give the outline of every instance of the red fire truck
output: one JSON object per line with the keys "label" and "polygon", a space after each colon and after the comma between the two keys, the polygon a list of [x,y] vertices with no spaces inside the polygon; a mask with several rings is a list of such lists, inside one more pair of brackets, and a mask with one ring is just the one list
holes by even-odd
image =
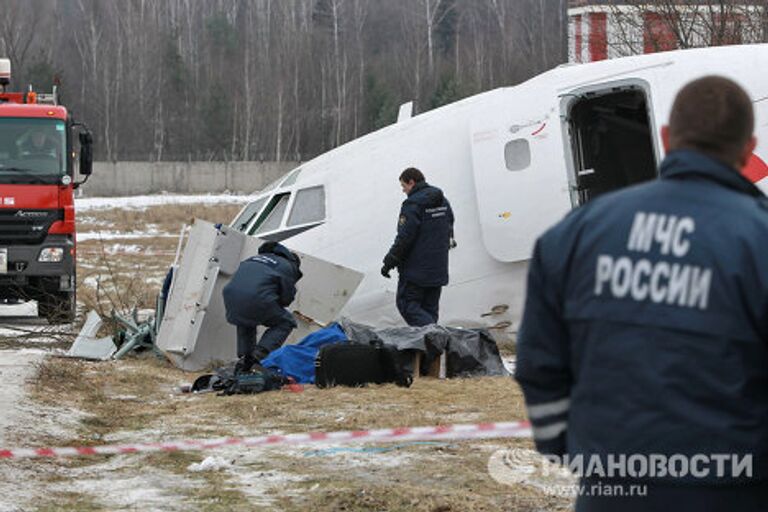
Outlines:
{"label": "red fire truck", "polygon": [[[30,300],[38,301],[38,316],[45,317],[52,323],[73,321],[76,309],[75,283],[76,267],[76,246],[74,190],[85,181],[92,171],[92,135],[84,125],[73,120],[67,109],[59,104],[56,88],[51,94],[39,94],[30,90],[26,92],[5,92],[10,80],[10,60],[0,58],[0,313],[4,304]],[[79,172],[85,179],[75,183],[76,146],[79,146]]]}

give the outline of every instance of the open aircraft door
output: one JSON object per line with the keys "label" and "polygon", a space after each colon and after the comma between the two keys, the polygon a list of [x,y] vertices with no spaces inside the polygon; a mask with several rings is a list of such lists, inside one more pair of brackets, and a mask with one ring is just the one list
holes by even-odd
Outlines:
{"label": "open aircraft door", "polygon": [[515,91],[514,103],[499,108],[499,104],[510,97],[508,93],[499,95],[494,108],[490,108],[472,121],[470,138],[476,198],[483,241],[486,249],[494,259],[504,262],[524,261],[530,258],[534,242],[539,235],[563,216],[571,208],[560,130],[559,114],[553,102],[551,108],[543,105],[541,91]]}
{"label": "open aircraft door", "polygon": [[567,157],[563,161],[567,164],[572,206],[579,206],[603,194],[636,184],[655,179],[660,155],[656,142],[659,131],[655,123],[652,106],[651,85],[643,79],[631,78],[608,82],[599,82],[566,90],[561,96],[560,109]]}

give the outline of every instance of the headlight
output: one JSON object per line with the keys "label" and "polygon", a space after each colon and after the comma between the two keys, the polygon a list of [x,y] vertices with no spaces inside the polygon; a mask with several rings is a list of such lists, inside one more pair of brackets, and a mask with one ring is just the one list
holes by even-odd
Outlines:
{"label": "headlight", "polygon": [[38,258],[38,262],[61,262],[63,258],[64,250],[63,248],[53,247],[51,248],[46,248],[42,249]]}

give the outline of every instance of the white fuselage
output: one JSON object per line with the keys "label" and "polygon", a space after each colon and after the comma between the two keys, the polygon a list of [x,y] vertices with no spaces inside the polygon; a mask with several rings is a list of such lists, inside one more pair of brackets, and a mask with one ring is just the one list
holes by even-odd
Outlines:
{"label": "white fuselage", "polygon": [[312,228],[288,237],[290,213],[284,216],[278,227],[255,235],[264,238],[285,239],[286,245],[310,255],[363,272],[366,276],[343,310],[345,317],[379,326],[403,324],[395,307],[396,275],[391,281],[380,276],[381,263],[394,238],[403,195],[397,179],[402,170],[412,166],[423,170],[428,182],[442,189],[454,209],[456,249],[450,251],[450,284],[443,290],[439,322],[447,325],[492,327],[499,336],[515,332],[523,303],[527,262],[536,237],[580,202],[574,188],[578,171],[569,114],[575,101],[626,86],[642,92],[647,102],[649,135],[655,164],[663,155],[658,129],[667,121],[674,95],[685,83],[707,74],[727,75],[743,85],[755,102],[758,148],[755,153],[765,161],[768,156],[768,77],[764,69],[768,56],[768,44],[669,52],[556,68],[519,85],[490,91],[399,122],[350,142],[301,165],[285,182],[263,192],[262,196],[290,193],[285,212],[292,212],[297,191],[319,185],[324,186],[325,219],[305,225]]}

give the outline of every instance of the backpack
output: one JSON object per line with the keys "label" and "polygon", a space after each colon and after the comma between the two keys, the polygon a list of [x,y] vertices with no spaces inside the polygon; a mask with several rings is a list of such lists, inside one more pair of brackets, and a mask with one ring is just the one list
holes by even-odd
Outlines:
{"label": "backpack", "polygon": [[352,343],[334,343],[321,347],[315,361],[315,384],[322,389],[339,385],[356,387],[363,386],[369,383],[381,384],[386,383],[394,383],[402,387],[409,387],[412,382],[412,376],[401,363],[398,351],[394,347],[386,346],[379,342],[373,342],[369,345]]}
{"label": "backpack", "polygon": [[251,394],[280,389],[284,384],[288,384],[289,380],[275,371],[255,366],[249,373],[235,373],[229,368],[219,368],[216,374],[201,375],[193,384],[190,391],[199,393],[219,391],[218,396],[227,396],[237,394]]}
{"label": "backpack", "polygon": [[266,369],[254,369],[249,372],[236,374],[232,378],[225,382],[225,386],[218,396],[227,396],[237,394],[253,394],[273,390],[280,389],[284,383],[284,379],[273,371]]}

